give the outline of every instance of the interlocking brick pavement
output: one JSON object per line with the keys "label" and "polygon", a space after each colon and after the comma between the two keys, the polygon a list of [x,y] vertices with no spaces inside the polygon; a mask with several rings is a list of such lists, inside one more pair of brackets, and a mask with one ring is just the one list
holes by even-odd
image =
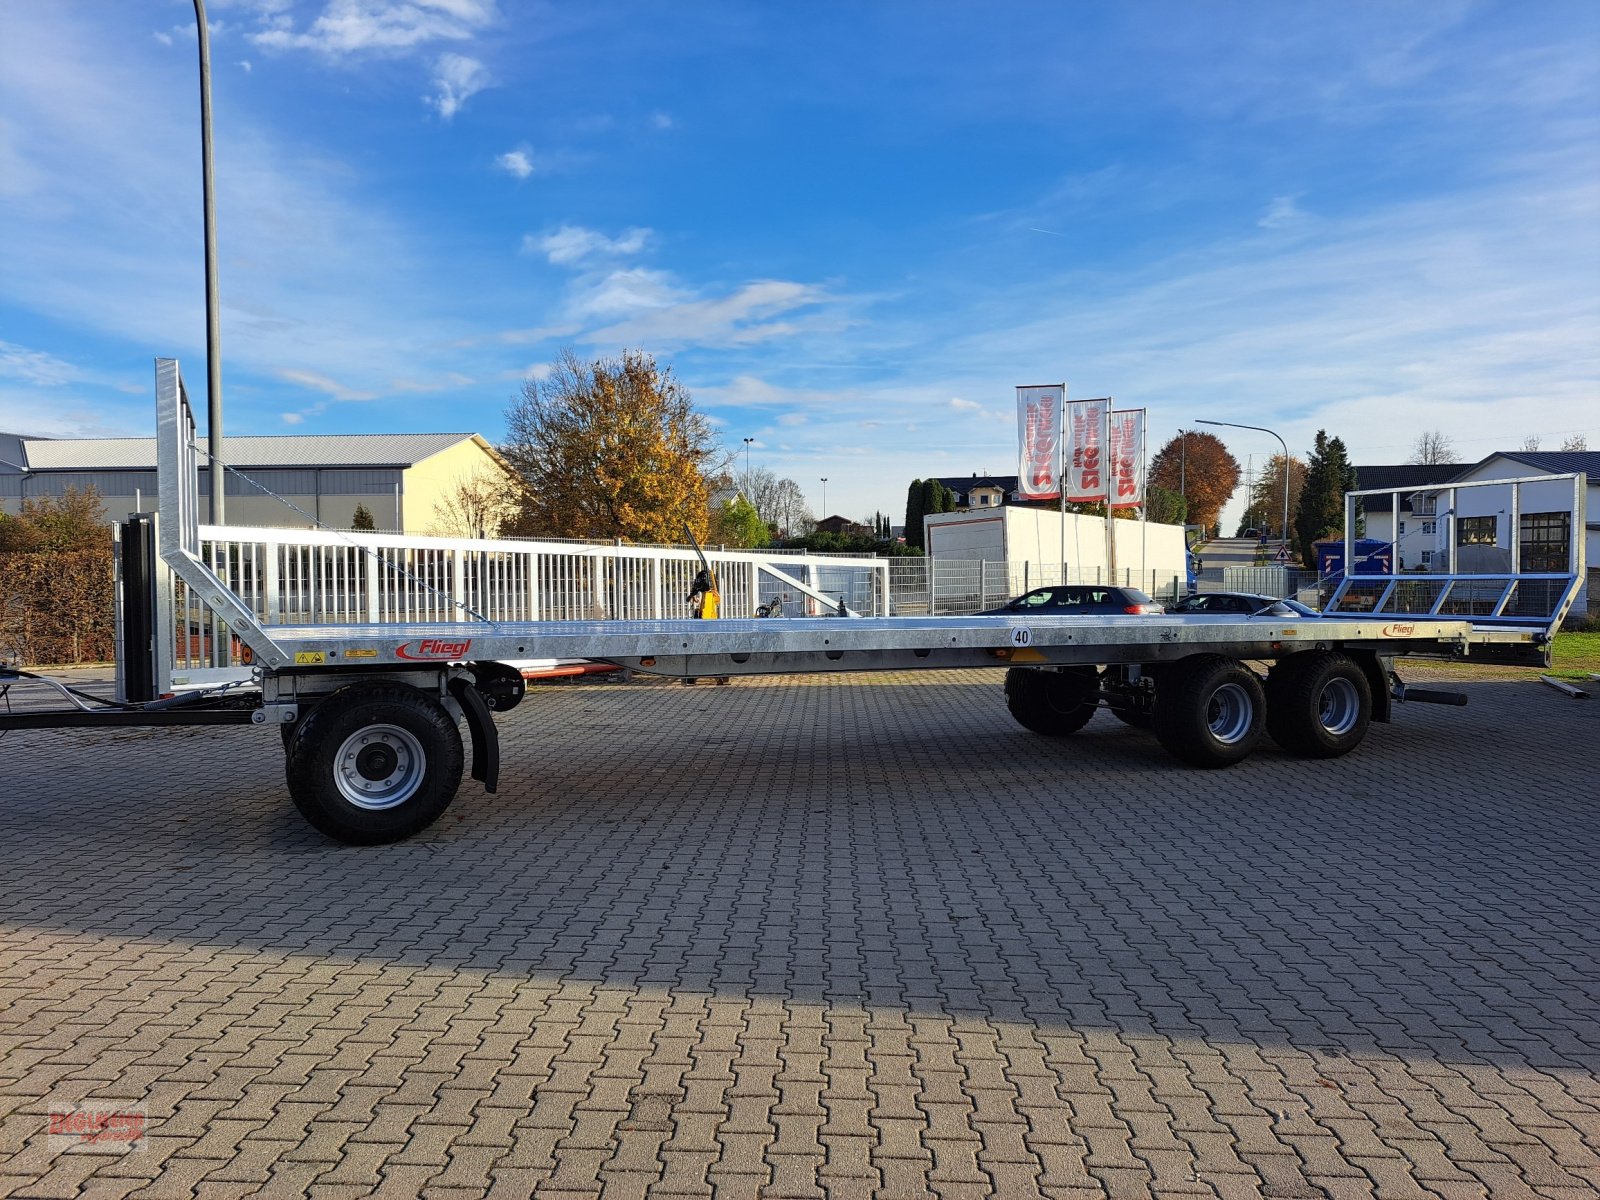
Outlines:
{"label": "interlocking brick pavement", "polygon": [[[0,1190],[24,1197],[313,1195],[818,1198],[1190,1196],[1600,1196],[1600,709],[1531,684],[1471,682],[1469,709],[1408,706],[1349,758],[1308,765],[1269,747],[1227,772],[1186,771],[1108,715],[1060,743],[1026,734],[1006,716],[996,674],[934,673],[738,682],[729,688],[602,684],[539,688],[504,719],[503,791],[488,798],[469,784],[439,826],[407,844],[358,850],[330,844],[302,823],[284,796],[278,738],[260,729],[10,733],[0,749]],[[51,1148],[44,1132],[51,1107],[144,1108],[145,1148]]]}

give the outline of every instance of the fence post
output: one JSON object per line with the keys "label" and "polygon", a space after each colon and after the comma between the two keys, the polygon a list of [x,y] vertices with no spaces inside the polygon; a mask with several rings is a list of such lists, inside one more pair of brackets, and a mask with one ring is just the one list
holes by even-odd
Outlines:
{"label": "fence post", "polygon": [[263,609],[265,622],[270,625],[279,623],[281,612],[279,593],[280,574],[279,567],[280,543],[268,542],[262,546],[264,565],[264,600]]}
{"label": "fence post", "polygon": [[465,582],[465,551],[457,547],[453,547],[450,552],[451,557],[452,597],[456,603],[451,605],[450,613],[447,619],[453,621],[464,619],[460,605],[464,602]]}

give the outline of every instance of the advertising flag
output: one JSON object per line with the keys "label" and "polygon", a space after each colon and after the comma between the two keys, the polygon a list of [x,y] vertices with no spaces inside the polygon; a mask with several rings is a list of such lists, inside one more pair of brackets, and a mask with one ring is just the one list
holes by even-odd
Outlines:
{"label": "advertising flag", "polygon": [[1111,507],[1140,507],[1144,501],[1144,466],[1142,453],[1145,417],[1145,409],[1135,410],[1113,411],[1110,416],[1110,437],[1108,457],[1112,489]]}
{"label": "advertising flag", "polygon": [[1066,501],[1074,503],[1105,501],[1107,493],[1105,450],[1106,413],[1110,402],[1107,398],[1068,403],[1065,436],[1065,473]]}
{"label": "advertising flag", "polygon": [[1059,466],[1061,459],[1061,412],[1065,394],[1065,385],[1017,386],[1019,438],[1018,494],[1025,500],[1056,499],[1060,494]]}

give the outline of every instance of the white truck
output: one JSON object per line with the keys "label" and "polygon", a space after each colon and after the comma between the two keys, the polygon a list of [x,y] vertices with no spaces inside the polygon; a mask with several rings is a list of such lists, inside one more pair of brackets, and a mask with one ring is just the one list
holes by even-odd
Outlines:
{"label": "white truck", "polygon": [[[1312,759],[1342,755],[1358,747],[1372,721],[1389,722],[1396,702],[1466,703],[1460,694],[1407,688],[1394,670],[1397,659],[1410,656],[1541,667],[1583,575],[1583,475],[1492,482],[1516,493],[1524,484],[1564,482],[1573,490],[1574,534],[1565,572],[1520,573],[1511,547],[1512,571],[1498,575],[1357,576],[1343,583],[1321,615],[831,617],[778,619],[268,624],[199,555],[196,428],[174,359],[156,363],[159,508],[124,525],[119,545],[119,687],[114,703],[97,702],[51,680],[64,705],[0,714],[0,729],[126,725],[247,724],[278,729],[283,741],[288,793],[306,820],[330,837],[353,845],[396,841],[432,825],[455,797],[467,764],[460,727],[469,732],[472,777],[494,792],[500,763],[495,716],[521,701],[526,683],[510,662],[535,658],[598,660],[657,675],[681,677],[968,668],[1004,671],[1005,704],[1022,727],[1050,738],[1074,734],[1103,706],[1128,724],[1149,729],[1165,750],[1196,768],[1228,767],[1246,758],[1265,734],[1291,753]],[[250,678],[177,691],[155,648],[176,619],[171,601],[173,579],[219,618],[250,668]],[[0,685],[40,677],[0,670]]]}

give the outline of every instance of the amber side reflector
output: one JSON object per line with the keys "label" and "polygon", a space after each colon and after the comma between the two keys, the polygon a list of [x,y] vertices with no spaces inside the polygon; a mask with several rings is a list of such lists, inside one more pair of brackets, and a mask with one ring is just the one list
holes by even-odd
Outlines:
{"label": "amber side reflector", "polygon": [[646,667],[651,667],[655,665],[656,661],[654,657],[645,657],[640,660],[641,666]]}

